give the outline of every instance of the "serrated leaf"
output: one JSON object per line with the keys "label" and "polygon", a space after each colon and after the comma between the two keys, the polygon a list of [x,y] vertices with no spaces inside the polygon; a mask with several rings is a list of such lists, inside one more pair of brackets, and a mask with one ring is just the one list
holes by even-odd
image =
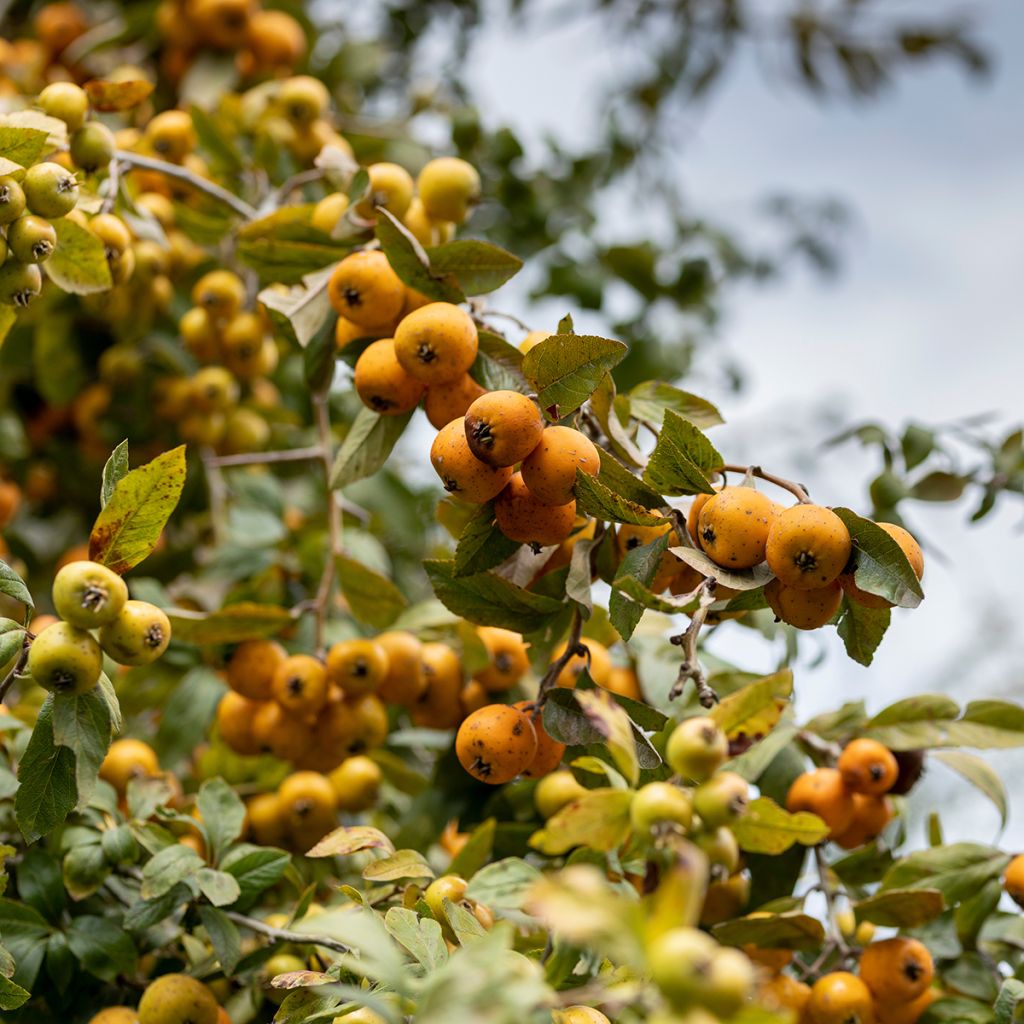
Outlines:
{"label": "serrated leaf", "polygon": [[671,410],[666,410],[657,442],[644,471],[644,480],[662,493],[673,495],[716,493],[707,475],[724,464],[722,457],[702,432],[692,423]]}
{"label": "serrated leaf", "polygon": [[242,642],[248,639],[257,639],[275,635],[292,624],[294,620],[290,610],[274,605],[240,602],[213,612],[200,612],[187,609],[165,609],[172,626],[172,631],[176,641],[203,646]]}
{"label": "serrated leaf", "polygon": [[886,873],[881,884],[881,890],[906,889],[935,889],[942,893],[947,905],[951,906],[971,896],[991,879],[1000,877],[1010,859],[1009,855],[993,848],[974,843],[961,842],[914,852],[896,862]]}
{"label": "serrated leaf", "polygon": [[241,894],[236,904],[238,908],[243,910],[254,903],[264,891],[277,883],[285,874],[291,862],[290,854],[282,850],[266,847],[258,847],[247,844],[239,844],[227,852],[220,865],[221,870],[233,875],[239,883]]}
{"label": "serrated leaf", "polygon": [[1008,978],[1002,982],[999,992],[993,1006],[996,1024],[1011,1024],[1018,1018],[1017,1009],[1024,1000],[1024,982],[1016,978]]}
{"label": "serrated leaf", "polygon": [[343,826],[334,830],[322,838],[306,855],[312,857],[342,856],[368,849],[383,849],[390,855],[396,852],[393,843],[382,831],[369,826]]}
{"label": "serrated leaf", "polygon": [[613,492],[636,504],[648,509],[659,509],[667,504],[663,497],[630,472],[623,464],[606,450],[599,449],[601,464],[598,480]]}
{"label": "serrated leaf", "polygon": [[61,218],[53,222],[57,240],[54,251],[43,267],[48,277],[62,290],[73,294],[86,295],[109,290],[113,283],[103,244],[100,239],[89,230],[69,218]]}
{"label": "serrated leaf", "polygon": [[436,969],[449,960],[440,923],[428,917],[421,918],[415,911],[401,907],[391,907],[384,916],[384,925],[390,935],[405,949],[428,971]]}
{"label": "serrated leaf", "polygon": [[347,556],[337,556],[335,560],[339,584],[353,616],[359,621],[378,629],[383,629],[391,624],[409,604],[399,589],[390,579]]}
{"label": "serrated leaf", "polygon": [[433,879],[436,875],[421,853],[414,850],[405,849],[397,851],[389,856],[372,862],[363,869],[362,876],[365,880],[377,882],[394,881],[402,879]]}
{"label": "serrated leaf", "polygon": [[455,303],[463,302],[466,296],[452,279],[439,277],[431,271],[429,257],[422,246],[401,222],[386,209],[377,208],[376,234],[392,268],[400,279],[409,287],[434,300]]}
{"label": "serrated leaf", "polygon": [[51,695],[42,705],[31,738],[18,766],[19,787],[15,800],[15,812],[19,828],[27,841],[31,842],[48,834],[65,820],[77,803],[77,793],[75,779],[75,755],[69,747],[59,745],[54,742],[52,718],[53,714],[53,699]]}
{"label": "serrated leaf", "polygon": [[105,507],[110,500],[117,484],[129,471],[129,457],[128,442],[126,438],[113,449],[104,466],[102,474],[101,493],[101,507]]}
{"label": "serrated leaf", "polygon": [[267,288],[259,292],[257,299],[265,309],[277,333],[304,348],[331,317],[331,308],[327,293],[327,284],[334,270],[332,266],[304,276],[300,282],[282,293],[277,286]]}
{"label": "serrated leaf", "polygon": [[769,949],[814,950],[820,949],[825,938],[824,928],[820,920],[798,911],[789,911],[776,914],[740,917],[712,927],[712,933],[719,942],[732,946],[752,945],[756,947]]}
{"label": "serrated leaf", "polygon": [[850,600],[844,596],[837,629],[838,634],[843,641],[848,656],[861,665],[868,666],[872,663],[874,654],[881,642],[891,622],[891,610],[887,608],[873,609]]}
{"label": "serrated leaf", "polygon": [[487,391],[500,390],[510,390],[528,394],[532,390],[521,370],[523,354],[499,335],[493,332],[481,329],[478,332],[478,350],[476,358],[469,371],[470,376]]}
{"label": "serrated leaf", "polygon": [[828,836],[829,828],[820,818],[809,812],[789,813],[768,797],[760,797],[751,803],[746,814],[731,826],[741,850],[751,853],[777,855],[783,853],[796,843],[806,846],[816,845]]}
{"label": "serrated leaf", "polygon": [[741,732],[752,733],[751,721],[763,715],[766,709],[775,708],[778,700],[787,700],[792,696],[793,674],[790,669],[783,669],[773,674],[756,680],[723,698],[710,710],[709,715],[727,735],[732,736]]}
{"label": "serrated leaf", "polygon": [[149,900],[163,896],[168,893],[177,885],[195,876],[198,871],[205,867],[205,861],[190,847],[178,843],[160,850],[143,866],[140,893],[142,899]]}
{"label": "serrated leaf", "polygon": [[89,542],[90,558],[103,564],[122,575],[145,559],[154,549],[167,522],[180,499],[186,476],[185,447],[180,446],[158,456],[150,462],[126,474],[116,485],[109,501],[99,514],[93,526]]}
{"label": "serrated leaf", "polygon": [[455,575],[454,561],[428,560],[423,565],[437,597],[450,611],[478,625],[500,626],[522,633],[530,633],[542,628],[550,618],[561,610],[562,602],[526,590],[491,572],[487,572],[461,577]]}
{"label": "serrated leaf", "polygon": [[38,162],[48,148],[48,132],[42,128],[25,126],[19,127],[0,123],[0,152],[5,162],[0,168],[0,173],[6,175],[17,169],[26,168]]}
{"label": "serrated leaf", "polygon": [[492,504],[488,503],[475,508],[469,520],[462,529],[454,555],[454,576],[461,577],[487,571],[501,564],[518,551],[521,545],[505,536],[496,523]]}
{"label": "serrated leaf", "polygon": [[112,727],[110,713],[105,699],[95,689],[82,694],[59,694],[54,696],[52,724],[54,743],[74,752],[78,810],[83,810],[91,798],[98,776],[99,768],[110,746]]}
{"label": "serrated leaf", "polygon": [[647,605],[650,584],[657,573],[669,542],[669,534],[665,533],[649,543],[629,550],[618,567],[609,601],[609,617],[612,625],[625,641],[630,639]]}
{"label": "serrated leaf", "polygon": [[1000,816],[1000,826],[1005,829],[1009,810],[1007,791],[1001,778],[988,762],[977,756],[961,751],[942,751],[931,754],[933,758],[946,765],[974,786],[994,804]]}
{"label": "serrated leaf", "polygon": [[542,853],[553,855],[565,853],[576,847],[583,846],[602,852],[608,852],[616,848],[625,838],[629,830],[629,809],[632,798],[632,791],[607,788],[592,790],[563,808],[548,820],[543,828],[530,837],[530,846]]}
{"label": "serrated leaf", "polygon": [[0,560],[0,593],[12,599],[25,605],[31,610],[34,606],[31,595],[27,586],[18,573],[4,562]]}
{"label": "serrated leaf", "polygon": [[883,927],[916,928],[941,915],[945,908],[943,894],[936,889],[923,888],[919,889],[889,889],[853,903],[852,908],[858,922],[867,921]]}
{"label": "serrated leaf", "polygon": [[850,509],[840,507],[833,509],[849,530],[854,550],[855,565],[854,580],[858,588],[868,593],[878,595],[901,607],[913,608],[919,605],[924,596],[919,582],[906,556],[893,538],[874,522],[859,516]]}
{"label": "serrated leaf", "polygon": [[516,274],[523,266],[522,260],[498,246],[484,241],[469,239],[457,239],[439,246],[428,249],[426,253],[432,273],[443,278],[453,278],[461,291],[467,295],[478,295],[494,291]]}
{"label": "serrated leaf", "polygon": [[522,368],[524,374],[537,392],[539,404],[550,420],[558,420],[580,407],[592,394],[608,371],[614,368],[627,355],[627,346],[620,342],[589,335],[554,335],[534,346],[524,357]]}
{"label": "serrated leaf", "polygon": [[628,395],[631,413],[636,417],[660,427],[666,412],[670,411],[682,417],[699,428],[705,429],[725,422],[718,409],[709,401],[660,381],[647,381],[632,388]]}
{"label": "serrated leaf", "polygon": [[588,515],[599,520],[638,525],[656,526],[667,522],[663,516],[615,492],[598,479],[577,468],[575,490],[578,513]]}
{"label": "serrated leaf", "polygon": [[411,418],[412,412],[402,416],[381,416],[366,408],[361,408],[353,422],[338,452],[331,472],[330,485],[332,489],[338,489],[374,474],[383,466]]}

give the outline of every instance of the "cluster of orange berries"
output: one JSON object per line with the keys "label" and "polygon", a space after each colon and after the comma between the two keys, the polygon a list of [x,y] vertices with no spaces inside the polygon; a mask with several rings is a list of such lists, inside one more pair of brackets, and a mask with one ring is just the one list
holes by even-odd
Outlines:
{"label": "cluster of orange berries", "polygon": [[82,8],[72,2],[55,2],[40,6],[33,19],[34,38],[0,39],[0,95],[32,95],[48,82],[82,77],[79,66],[66,54],[67,49],[90,28],[90,21]]}
{"label": "cluster of orange berries", "polygon": [[925,944],[913,938],[899,936],[867,945],[860,954],[857,974],[845,970],[831,971],[821,976],[811,985],[781,972],[763,981],[758,990],[758,1002],[766,1008],[793,1012],[797,1019],[808,1024],[833,1024],[838,1021],[854,1024],[915,1024],[939,994],[932,986],[935,962]]}
{"label": "cluster of orange berries", "polygon": [[892,818],[893,810],[887,795],[897,783],[900,775],[899,764],[894,754],[880,742],[866,738],[857,738],[847,744],[840,755],[835,768],[820,767],[797,776],[787,793],[787,807],[791,812],[808,811],[820,817],[829,828],[829,838],[845,849],[852,849],[876,838]]}

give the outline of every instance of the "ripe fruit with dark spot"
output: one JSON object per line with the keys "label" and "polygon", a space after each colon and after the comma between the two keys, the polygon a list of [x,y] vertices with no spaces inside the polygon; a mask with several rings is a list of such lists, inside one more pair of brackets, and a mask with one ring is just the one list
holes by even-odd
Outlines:
{"label": "ripe fruit with dark spot", "polygon": [[748,806],[749,786],[746,780],[737,774],[730,772],[718,772],[695,790],[693,799],[694,809],[706,828],[714,828],[734,822],[745,814]]}
{"label": "ripe fruit with dark spot", "polygon": [[147,123],[144,137],[157,155],[173,163],[181,163],[187,155],[195,149],[197,142],[197,136],[191,117],[187,112],[179,110],[167,110],[156,115]]}
{"label": "ripe fruit with dark spot", "polygon": [[[472,403],[465,416],[465,430],[470,449],[477,458],[494,467],[510,467],[526,458],[538,445],[544,432],[544,424],[539,408],[534,401],[518,392],[498,390],[486,393]],[[573,500],[572,495],[563,502],[543,502],[538,494],[531,492],[534,498],[544,504],[566,504]]]}
{"label": "ripe fruit with dark spot", "polygon": [[389,162],[379,162],[369,165],[366,169],[369,179],[369,188],[368,195],[356,205],[356,212],[365,220],[375,220],[377,215],[376,207],[383,207],[400,220],[406,214],[413,197],[414,183],[410,174],[400,165]]}
{"label": "ripe fruit with dark spot", "polygon": [[104,651],[121,665],[138,666],[150,664],[163,654],[171,640],[171,628],[169,619],[162,610],[147,602],[135,600],[127,600],[115,620],[101,627],[99,639]]}
{"label": "ripe fruit with dark spot", "polygon": [[916,939],[900,936],[873,943],[865,948],[861,954],[859,966],[860,978],[870,990],[876,1001],[882,1004],[910,1002],[924,993],[930,986],[934,975],[934,964],[931,954],[925,945]]}
{"label": "ripe fruit with dark spot", "polygon": [[328,282],[328,298],[336,312],[358,326],[372,332],[382,328],[388,330],[401,312],[405,297],[405,287],[382,252],[365,250],[353,253],[343,259],[334,270]]}
{"label": "ripe fruit with dark spot", "polygon": [[822,588],[810,589],[796,589],[785,585],[776,577],[766,585],[764,591],[765,599],[778,620],[801,630],[812,630],[820,628],[832,620],[841,607],[843,592],[841,585],[836,580]]}
{"label": "ripe fruit with dark spot", "polygon": [[737,569],[751,568],[764,560],[768,534],[779,508],[767,497],[750,486],[734,486],[724,488],[704,504],[698,518],[699,541],[702,547],[715,563],[726,568]]}
{"label": "ripe fruit with dark spot", "polygon": [[42,278],[38,265],[31,263],[22,263],[10,257],[0,267],[0,303],[18,308],[26,308],[40,292],[42,287]]}
{"label": "ripe fruit with dark spot", "polygon": [[330,773],[329,780],[334,790],[338,809],[348,813],[354,813],[366,810],[374,805],[377,801],[383,778],[381,768],[367,756],[357,755],[346,758],[343,763]]}
{"label": "ripe fruit with dark spot", "polygon": [[376,691],[388,673],[388,658],[384,648],[373,640],[365,639],[350,639],[336,643],[327,651],[326,664],[328,680],[342,691],[347,700]]}
{"label": "ripe fruit with dark spot", "polygon": [[522,773],[526,778],[541,778],[551,773],[560,765],[566,749],[566,745],[551,737],[544,727],[542,715],[538,713],[534,701],[521,701],[511,705],[529,715],[537,738],[537,747],[535,755]]}
{"label": "ripe fruit with dark spot", "polygon": [[397,360],[394,341],[389,337],[371,343],[361,354],[355,365],[354,376],[355,388],[365,406],[381,415],[396,416],[409,412],[415,408],[423,394],[424,386],[422,382],[409,375]]}
{"label": "ripe fruit with dark spot", "polygon": [[56,614],[74,626],[87,630],[98,628],[114,620],[120,612],[128,598],[128,589],[123,579],[105,566],[92,561],[76,561],[65,565],[57,573],[53,581],[52,598]]}
{"label": "ripe fruit with dark spot", "polygon": [[81,694],[93,689],[99,680],[102,669],[102,654],[99,645],[89,632],[61,620],[45,628],[32,642],[27,661],[27,670],[39,685],[52,692],[64,694]]}
{"label": "ripe fruit with dark spot", "polygon": [[278,667],[287,657],[285,649],[275,641],[264,639],[256,639],[241,642],[233,651],[226,667],[226,680],[231,689],[253,701],[266,701],[272,697],[274,676]]}
{"label": "ripe fruit with dark spot", "polygon": [[0,177],[0,226],[9,224],[23,214],[26,206],[25,193],[16,180],[10,177]]}
{"label": "ripe fruit with dark spot", "polygon": [[289,829],[303,830],[314,825],[326,831],[333,823],[336,807],[336,799],[333,788],[326,776],[316,772],[300,771],[287,776],[278,789],[278,795]]}
{"label": "ripe fruit with dark spot", "polygon": [[395,330],[395,347],[398,360],[409,374],[428,385],[435,385],[458,379],[468,372],[476,358],[479,344],[476,326],[469,313],[457,306],[446,302],[431,302],[405,315]]}
{"label": "ripe fruit with dark spot", "polygon": [[791,813],[807,811],[819,816],[830,828],[830,838],[834,838],[847,830],[852,822],[854,807],[852,796],[843,785],[842,777],[838,770],[831,768],[816,768],[797,777],[791,785],[787,795],[786,806]]}
{"label": "ripe fruit with dark spot", "polygon": [[840,518],[828,508],[804,503],[785,509],[772,522],[766,545],[766,558],[769,567],[783,585],[799,590],[813,590],[828,586],[837,579],[849,560],[852,548],[849,532]]}
{"label": "ripe fruit with dark spot", "polygon": [[7,230],[7,245],[14,258],[26,264],[42,263],[52,255],[57,243],[56,231],[50,221],[27,213],[11,223]]}
{"label": "ripe fruit with dark spot", "polygon": [[301,126],[309,126],[324,114],[329,104],[330,98],[327,88],[317,79],[311,76],[301,75],[282,81],[278,95],[278,101],[285,116],[294,123]]}
{"label": "ripe fruit with dark spot", "polygon": [[486,667],[477,671],[473,676],[490,692],[501,692],[509,689],[516,684],[529,669],[529,661],[526,644],[519,633],[498,627],[480,626],[476,632],[487,651],[489,663]]}
{"label": "ripe fruit with dark spot", "polygon": [[460,726],[456,739],[456,753],[464,769],[477,780],[496,785],[509,782],[529,766],[537,751],[537,738],[529,715],[516,708],[505,705],[492,704],[470,715]]}
{"label": "ripe fruit with dark spot", "polygon": [[327,674],[324,665],[314,657],[302,654],[288,656],[278,667],[275,673],[272,690],[274,699],[289,713],[296,716],[306,716],[315,715],[327,701]]}
{"label": "ripe fruit with dark spot", "polygon": [[408,707],[414,705],[426,688],[427,682],[423,672],[422,657],[422,643],[412,634],[405,631],[388,631],[377,635],[376,642],[383,648],[388,660],[388,671],[378,688],[378,696],[384,701]]}
{"label": "ripe fruit with dark spot", "polygon": [[432,444],[430,454],[431,462],[447,491],[459,500],[477,504],[483,504],[493,499],[502,492],[512,478],[512,468],[494,468],[480,461],[470,450],[464,427],[464,420],[460,418],[451,421],[439,431]]}
{"label": "ripe fruit with dark spot", "polygon": [[873,840],[879,835],[892,818],[893,814],[890,802],[886,796],[869,795],[858,793],[852,793],[853,813],[850,824],[845,831],[834,837],[834,841],[845,849],[853,849]]}
{"label": "ripe fruit with dark spot", "polygon": [[576,518],[576,501],[560,506],[549,506],[538,501],[529,491],[519,473],[515,473],[495,501],[495,515],[499,526],[503,533],[512,540],[540,547],[559,544],[571,534]]}
{"label": "ripe fruit with dark spot", "polygon": [[87,172],[92,173],[108,166],[113,158],[116,148],[114,133],[104,123],[97,121],[91,121],[74,131],[69,140],[69,152],[74,165]]}
{"label": "ripe fruit with dark spot", "polygon": [[193,287],[191,295],[194,304],[205,309],[212,323],[225,323],[239,313],[245,301],[245,284],[233,271],[218,269],[209,272],[201,277]]}
{"label": "ripe fruit with dark spot", "polygon": [[28,209],[42,218],[55,219],[63,217],[76,206],[79,195],[79,187],[74,175],[59,164],[52,162],[42,162],[28,168],[21,183]]}
{"label": "ripe fruit with dark spot", "polygon": [[871,992],[860,978],[846,971],[837,971],[826,974],[818,979],[812,987],[805,1011],[809,1024],[874,1024],[874,1014]]}
{"label": "ripe fruit with dark spot", "polygon": [[845,746],[837,762],[837,767],[842,776],[845,787],[852,792],[875,795],[880,795],[889,791],[898,777],[899,767],[896,758],[891,751],[878,741],[861,737],[853,740]]}

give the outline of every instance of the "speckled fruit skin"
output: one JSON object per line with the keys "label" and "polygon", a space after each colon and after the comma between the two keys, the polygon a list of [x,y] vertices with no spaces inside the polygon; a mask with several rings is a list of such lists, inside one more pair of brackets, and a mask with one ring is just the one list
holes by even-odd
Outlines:
{"label": "speckled fruit skin", "polygon": [[354,638],[336,643],[327,651],[326,664],[328,678],[331,683],[341,689],[347,699],[374,692],[388,673],[388,657],[382,646],[373,640],[362,638]]}
{"label": "speckled fruit skin", "polygon": [[306,654],[296,654],[288,657],[278,667],[275,673],[272,690],[274,699],[289,713],[299,716],[315,715],[326,703],[328,686],[326,669],[318,659]]}
{"label": "speckled fruit skin", "polygon": [[783,584],[777,577],[767,584],[764,592],[767,603],[777,618],[783,622],[801,630],[814,630],[827,624],[839,610],[843,594],[841,585],[836,580],[822,588],[808,589],[796,589]]}
{"label": "speckled fruit skin", "polygon": [[231,689],[252,700],[265,701],[271,698],[274,675],[278,666],[283,662],[287,655],[285,649],[275,641],[263,639],[255,639],[242,642],[233,651],[226,667],[226,680]]}
{"label": "speckled fruit skin", "polygon": [[469,313],[457,306],[444,302],[432,302],[405,315],[395,330],[395,345],[397,358],[407,373],[428,385],[435,385],[456,380],[468,372],[476,358],[479,342],[476,327]]}
{"label": "speckled fruit skin", "polygon": [[456,418],[439,431],[432,445],[430,455],[431,462],[447,491],[460,500],[476,504],[481,504],[496,498],[509,483],[513,475],[511,468],[493,468],[478,460],[470,450],[465,433],[463,418]]}
{"label": "speckled fruit skin", "polygon": [[537,737],[529,715],[516,708],[506,705],[489,705],[470,715],[459,728],[456,740],[456,753],[464,769],[475,778],[486,783],[496,785],[509,782],[530,765],[537,751]]}
{"label": "speckled fruit skin", "polygon": [[390,338],[383,338],[372,343],[361,353],[355,365],[354,382],[357,393],[366,406],[381,415],[395,416],[404,414],[415,408],[424,393],[424,383],[410,376],[402,367],[396,358],[394,340]]}
{"label": "speckled fruit skin", "polygon": [[[876,524],[894,539],[907,558],[918,580],[923,579],[924,567],[924,557],[920,547],[915,538],[905,529],[894,524],[880,522]],[[893,603],[879,596],[865,592],[856,586],[853,572],[840,575],[840,581],[848,598],[861,606],[874,609],[891,608]]]}
{"label": "speckled fruit skin", "polygon": [[432,426],[439,430],[453,420],[464,417],[471,404],[487,391],[468,374],[464,374],[461,378],[428,388],[424,401],[424,410]]}
{"label": "speckled fruit skin", "polygon": [[52,597],[56,613],[64,620],[83,629],[94,629],[113,621],[120,612],[128,598],[127,586],[121,577],[103,565],[87,561],[75,561],[63,566],[54,578]]}
{"label": "speckled fruit skin", "polygon": [[171,628],[169,619],[162,610],[145,601],[128,600],[123,606],[117,617],[111,622],[101,628],[99,638],[103,650],[121,665],[138,666],[150,664],[163,654],[171,640]]}
{"label": "speckled fruit skin", "polygon": [[529,778],[541,778],[551,773],[560,765],[566,748],[564,744],[552,738],[544,728],[541,716],[535,713],[535,704],[531,701],[521,701],[511,705],[529,716],[536,735],[537,747],[535,755],[521,774]]}
{"label": "speckled fruit skin", "polygon": [[562,426],[551,426],[544,430],[540,440],[531,453],[523,459],[521,470],[525,483],[535,497],[546,504],[555,505],[566,504],[575,498],[576,470],[595,477],[600,468],[600,458],[597,448],[590,439],[575,429]]}
{"label": "speckled fruit skin", "polygon": [[702,548],[716,564],[726,568],[738,569],[751,568],[764,560],[768,533],[779,509],[769,498],[749,486],[725,487],[704,504],[698,518],[699,537]]}
{"label": "speckled fruit skin", "polygon": [[837,762],[837,767],[842,776],[845,787],[852,792],[879,796],[889,791],[895,783],[899,773],[899,767],[895,755],[880,742],[867,738],[856,738],[845,746]]}
{"label": "speckled fruit skin", "polygon": [[465,430],[470,449],[477,458],[491,466],[499,467],[512,466],[528,457],[539,444],[544,431],[544,422],[539,408],[533,400],[515,391],[499,390],[486,393],[471,404],[465,415]]}
{"label": "speckled fruit skin", "polygon": [[480,626],[477,630],[477,634],[486,649],[490,660],[486,667],[477,671],[474,676],[489,692],[502,692],[511,688],[529,670],[529,661],[526,646],[520,634],[500,627]]}
{"label": "speckled fruit skin", "polygon": [[27,670],[39,685],[55,693],[85,693],[96,686],[102,670],[102,656],[100,647],[89,632],[62,621],[58,621],[45,628],[32,643],[28,656]]}
{"label": "speckled fruit skin", "polygon": [[852,796],[845,788],[838,770],[830,768],[818,768],[798,776],[791,785],[787,794],[786,803],[787,810],[793,813],[808,811],[820,817],[830,829],[830,837],[840,835],[848,829],[852,821],[854,810]]}
{"label": "speckled fruit skin", "polygon": [[804,1014],[811,1024],[874,1024],[874,1016],[872,1000],[870,991],[860,978],[848,972],[840,971],[829,973],[818,979],[813,986]]}
{"label": "speckled fruit skin", "polygon": [[385,255],[378,251],[358,251],[344,258],[333,271],[328,283],[328,299],[336,312],[358,326],[371,331],[391,325],[401,313],[405,298],[405,287],[393,270]]}
{"label": "speckled fruit skin", "polygon": [[876,838],[894,816],[891,803],[886,796],[869,795],[858,793],[852,793],[853,815],[850,824],[845,831],[835,837],[835,842],[845,849],[854,849]]}
{"label": "speckled fruit skin", "polygon": [[798,504],[786,509],[773,520],[768,536],[765,554],[769,567],[783,584],[796,590],[811,590],[825,587],[837,579],[849,560],[852,548],[849,532],[843,522],[830,508],[808,504]]}
{"label": "speckled fruit skin", "polygon": [[504,534],[512,540],[542,546],[559,544],[571,534],[576,518],[576,505],[575,500],[563,506],[549,506],[538,501],[530,492],[520,474],[516,473],[512,476],[504,490],[499,494],[495,502],[495,513],[498,524]]}
{"label": "speckled fruit skin", "polygon": [[168,974],[155,979],[143,993],[138,1010],[140,1024],[217,1024],[218,1004],[209,989],[195,978],[181,974]]}

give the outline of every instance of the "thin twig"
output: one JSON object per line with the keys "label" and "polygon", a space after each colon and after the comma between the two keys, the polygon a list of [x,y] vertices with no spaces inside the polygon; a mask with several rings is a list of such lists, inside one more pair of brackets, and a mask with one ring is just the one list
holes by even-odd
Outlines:
{"label": "thin twig", "polygon": [[226,467],[275,463],[295,461],[309,461],[322,459],[324,453],[321,444],[302,448],[245,453],[219,456],[210,456],[209,464],[216,467]]}
{"label": "thin twig", "polygon": [[155,171],[185,182],[231,208],[235,212],[247,220],[257,219],[258,211],[245,201],[217,184],[194,173],[185,167],[125,150],[116,150],[113,158],[128,167]]}
{"label": "thin twig", "polygon": [[201,451],[201,458],[205,472],[210,503],[210,512],[214,538],[218,543],[222,540],[227,519],[227,489],[225,481],[216,457],[211,448],[205,447]]}
{"label": "thin twig", "polygon": [[842,750],[839,744],[825,740],[806,730],[799,730],[798,739],[813,755],[818,755],[830,764],[834,764],[838,759]]}
{"label": "thin twig", "polygon": [[265,922],[234,911],[229,910],[224,912],[229,919],[248,930],[261,934],[276,941],[292,943],[315,945],[330,949],[340,953],[351,953],[351,948],[332,938],[272,927]]}
{"label": "thin twig", "polygon": [[813,504],[812,499],[803,485],[764,471],[759,465],[743,466],[732,464],[728,464],[721,467],[721,472],[743,473],[764,480],[792,493],[801,504]]}
{"label": "thin twig", "polygon": [[814,847],[814,857],[822,892],[826,903],[827,917],[834,947],[844,959],[850,956],[852,951],[846,941],[838,924],[835,906],[835,892],[829,882],[829,866],[825,860],[823,848],[819,845]]}
{"label": "thin twig", "polygon": [[308,184],[314,183],[323,179],[325,175],[322,168],[316,167],[296,173],[289,178],[272,194],[272,205],[275,209],[285,203],[292,193]]}
{"label": "thin twig", "polygon": [[17,661],[0,684],[0,704],[5,699],[7,694],[17,677],[23,673],[27,662],[31,645],[31,639],[27,632],[23,644],[21,653]]}
{"label": "thin twig", "polygon": [[582,611],[579,605],[575,606],[568,640],[564,651],[549,666],[539,685],[537,698],[535,704],[537,714],[542,709],[548,698],[549,693],[557,684],[557,678],[565,666],[576,656],[582,656],[586,659],[588,670],[590,666],[590,653],[588,648],[580,642],[583,623]]}
{"label": "thin twig", "polygon": [[108,169],[108,176],[107,180],[108,188],[108,192],[101,205],[101,212],[108,213],[112,211],[116,202],[120,188],[120,181],[121,165],[119,160],[115,158],[110,161]]}
{"label": "thin twig", "polygon": [[710,577],[700,584],[694,594],[699,598],[698,607],[691,616],[689,625],[683,633],[670,637],[670,642],[683,648],[684,657],[679,669],[677,679],[669,694],[669,699],[677,699],[682,693],[687,681],[692,679],[695,685],[699,702],[705,708],[711,708],[719,701],[718,695],[708,684],[698,657],[697,648],[699,635],[707,616],[708,609],[715,603],[716,597],[717,581]]}
{"label": "thin twig", "polygon": [[532,329],[525,322],[513,314],[501,311],[486,309],[481,309],[479,312],[480,317],[486,320],[489,317],[495,317],[509,320],[523,330],[529,331]]}

